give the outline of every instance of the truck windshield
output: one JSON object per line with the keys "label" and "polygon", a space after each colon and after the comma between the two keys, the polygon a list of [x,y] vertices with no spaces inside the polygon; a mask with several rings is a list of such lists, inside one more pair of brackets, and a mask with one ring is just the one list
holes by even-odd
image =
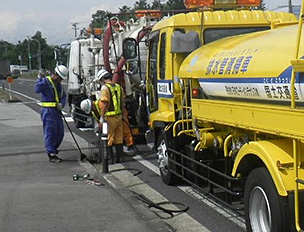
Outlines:
{"label": "truck windshield", "polygon": [[237,35],[249,33],[266,30],[271,29],[268,27],[252,27],[250,28],[215,28],[205,29],[203,32],[204,44],[207,44],[216,40],[227,37]]}

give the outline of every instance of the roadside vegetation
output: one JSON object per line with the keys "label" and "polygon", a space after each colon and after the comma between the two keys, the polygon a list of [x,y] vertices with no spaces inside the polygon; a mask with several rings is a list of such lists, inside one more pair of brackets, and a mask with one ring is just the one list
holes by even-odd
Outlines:
{"label": "roadside vegetation", "polygon": [[[39,58],[41,57],[41,67],[47,70],[52,70],[55,68],[56,62],[54,55],[54,50],[62,51],[59,58],[63,64],[67,64],[67,57],[70,40],[67,43],[59,45],[49,45],[46,38],[43,37],[41,32],[37,31],[33,36],[29,36],[22,41],[18,41],[16,45],[0,39],[0,61],[4,60],[9,61],[11,65],[29,65],[29,60],[31,60],[31,70],[38,70],[40,62]],[[153,0],[150,5],[147,0],[134,0],[133,7],[125,5],[118,7],[117,18],[124,21],[135,17],[134,12],[138,10],[163,10],[167,16],[169,10],[184,10],[185,8],[182,0],[165,0],[167,1]],[[85,28],[80,29],[80,36],[85,37],[89,35],[88,29],[92,27],[95,28],[104,28],[108,22],[109,16],[113,16],[109,11],[101,9],[96,11],[91,17],[92,17],[91,23]],[[265,4],[263,0],[259,8],[263,10],[265,9]],[[39,52],[39,44],[40,46],[40,55]]]}
{"label": "roadside vegetation", "polygon": [[12,92],[10,96],[9,91],[4,89],[3,86],[1,86],[0,91],[0,103],[3,102],[15,101],[14,102],[18,101],[18,99]]}

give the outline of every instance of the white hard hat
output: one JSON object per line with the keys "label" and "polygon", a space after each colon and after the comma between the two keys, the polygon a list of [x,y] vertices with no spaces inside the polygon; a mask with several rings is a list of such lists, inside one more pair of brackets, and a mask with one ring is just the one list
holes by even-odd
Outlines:
{"label": "white hard hat", "polygon": [[55,67],[55,72],[64,80],[68,79],[67,78],[68,70],[66,67],[67,66],[62,65],[59,65]]}
{"label": "white hard hat", "polygon": [[99,81],[103,79],[110,79],[111,77],[110,73],[104,69],[102,69],[98,71],[97,76],[97,80],[99,80]]}
{"label": "white hard hat", "polygon": [[83,111],[88,114],[91,112],[91,100],[87,99],[83,100],[82,99],[80,106]]}

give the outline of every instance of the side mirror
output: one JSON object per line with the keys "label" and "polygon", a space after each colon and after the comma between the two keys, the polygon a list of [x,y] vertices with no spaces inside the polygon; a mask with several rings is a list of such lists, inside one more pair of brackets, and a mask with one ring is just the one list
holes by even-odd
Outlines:
{"label": "side mirror", "polygon": [[137,59],[137,41],[133,38],[125,38],[123,42],[123,57],[128,61]]}
{"label": "side mirror", "polygon": [[62,53],[61,49],[55,48],[54,53],[54,58],[57,62],[58,65],[63,64],[62,59]]}

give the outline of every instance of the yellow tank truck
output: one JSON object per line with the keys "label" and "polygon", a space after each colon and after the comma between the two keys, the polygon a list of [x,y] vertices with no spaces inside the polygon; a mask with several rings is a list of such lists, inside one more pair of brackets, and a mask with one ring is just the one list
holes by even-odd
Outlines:
{"label": "yellow tank truck", "polygon": [[[300,47],[302,19],[300,24],[292,14],[255,10],[251,7],[259,5],[260,1],[256,0],[224,1],[185,0],[185,6],[200,7],[198,11],[185,14],[179,14],[159,22],[153,27],[148,40],[149,45],[146,84],[147,103],[150,129],[146,134],[147,143],[157,151],[158,163],[162,180],[170,185],[182,180],[202,190],[226,205],[244,213],[247,231],[267,231],[272,232],[301,231],[301,221],[304,215],[304,206],[299,199],[304,186],[304,62],[301,58],[304,54],[304,43]],[[128,59],[137,59],[134,54],[136,43],[130,39],[124,42],[124,56]],[[242,10],[233,10],[234,7],[242,7]],[[215,10],[226,7],[230,10]],[[131,57],[129,50],[134,53]]]}

